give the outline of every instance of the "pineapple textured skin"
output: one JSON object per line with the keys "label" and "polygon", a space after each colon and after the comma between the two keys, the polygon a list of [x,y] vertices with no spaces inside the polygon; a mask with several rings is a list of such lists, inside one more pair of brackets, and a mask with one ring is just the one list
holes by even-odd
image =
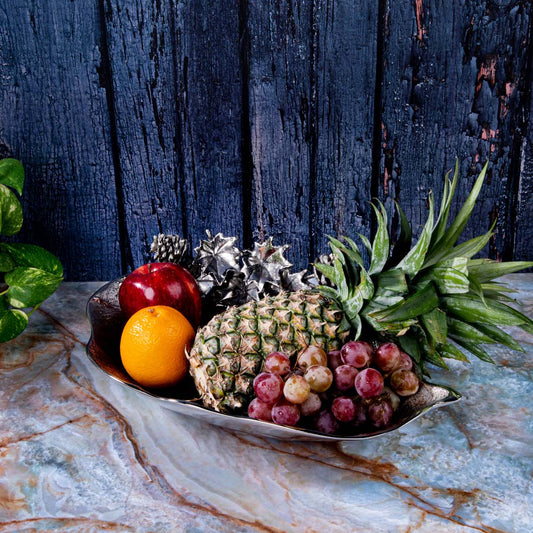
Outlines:
{"label": "pineapple textured skin", "polygon": [[273,351],[285,352],[293,361],[299,351],[310,345],[321,346],[326,352],[340,348],[350,334],[350,327],[337,303],[315,291],[297,291],[267,297],[258,301],[252,301],[238,307],[233,307],[216,316],[197,333],[194,345],[189,355],[190,371],[205,406],[224,412],[243,412],[253,397],[253,380],[262,369],[264,358]]}

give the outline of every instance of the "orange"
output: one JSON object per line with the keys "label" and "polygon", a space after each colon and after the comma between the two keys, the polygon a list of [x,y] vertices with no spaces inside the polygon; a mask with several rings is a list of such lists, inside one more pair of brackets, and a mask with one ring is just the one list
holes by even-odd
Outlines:
{"label": "orange", "polygon": [[159,305],[141,309],[132,315],[127,322],[122,332],[120,344],[120,354],[123,365],[128,374],[141,385],[148,388],[160,388],[167,387],[177,384],[188,372],[188,362],[185,350],[189,350],[195,336],[195,332],[192,326],[182,313],[175,309],[167,306]]}

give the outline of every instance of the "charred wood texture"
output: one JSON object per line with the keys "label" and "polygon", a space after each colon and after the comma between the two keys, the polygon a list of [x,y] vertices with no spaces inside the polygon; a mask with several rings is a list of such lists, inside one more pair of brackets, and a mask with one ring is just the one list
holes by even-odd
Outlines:
{"label": "charred wood texture", "polygon": [[416,231],[426,219],[428,191],[433,190],[439,202],[444,176],[459,158],[461,173],[457,201],[464,200],[478,170],[490,160],[489,177],[465,237],[486,232],[496,218],[496,234],[482,254],[497,259],[531,259],[533,199],[532,3],[527,0],[417,0],[394,2],[387,0],[277,0],[253,1],[139,0],[38,1],[0,0],[0,157],[16,157],[23,161],[28,174],[23,199],[25,222],[19,240],[43,245],[61,257],[69,280],[111,279],[150,259],[149,246],[155,233],[179,233],[195,248],[207,230],[237,236],[243,246],[272,235],[276,244],[290,243],[289,259],[300,269],[327,250],[327,235],[372,236],[373,222],[369,201],[376,197],[383,201],[395,228],[394,201],[399,201]]}

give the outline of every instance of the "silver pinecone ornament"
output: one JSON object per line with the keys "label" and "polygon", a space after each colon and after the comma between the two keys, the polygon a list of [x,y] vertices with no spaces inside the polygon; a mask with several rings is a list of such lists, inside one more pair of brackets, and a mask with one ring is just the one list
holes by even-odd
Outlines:
{"label": "silver pinecone ornament", "polygon": [[154,236],[153,241],[150,247],[150,251],[155,261],[162,262],[170,262],[183,265],[188,264],[189,260],[187,253],[188,245],[187,240],[182,238],[178,235],[172,235],[160,233],[160,234]]}

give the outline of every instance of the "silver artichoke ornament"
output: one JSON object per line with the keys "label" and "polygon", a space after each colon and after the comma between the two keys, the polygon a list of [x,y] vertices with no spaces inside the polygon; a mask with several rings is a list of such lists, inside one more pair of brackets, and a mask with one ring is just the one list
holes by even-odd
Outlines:
{"label": "silver artichoke ornament", "polygon": [[217,233],[214,237],[209,230],[206,229],[207,239],[200,242],[200,246],[194,249],[195,255],[193,259],[193,267],[203,275],[207,275],[212,277],[215,283],[221,283],[223,280],[227,271],[232,270],[239,271],[241,266],[239,266],[242,253],[235,245],[238,237],[226,237],[221,233]]}
{"label": "silver artichoke ornament", "polygon": [[277,247],[273,246],[273,238],[269,237],[264,243],[254,243],[254,249],[250,251],[244,251],[243,258],[244,266],[241,268],[247,280],[256,282],[260,294],[265,292],[265,286],[268,286],[267,291],[269,294],[282,291],[281,280],[281,272],[289,269],[293,266],[283,255],[290,245],[285,245]]}

